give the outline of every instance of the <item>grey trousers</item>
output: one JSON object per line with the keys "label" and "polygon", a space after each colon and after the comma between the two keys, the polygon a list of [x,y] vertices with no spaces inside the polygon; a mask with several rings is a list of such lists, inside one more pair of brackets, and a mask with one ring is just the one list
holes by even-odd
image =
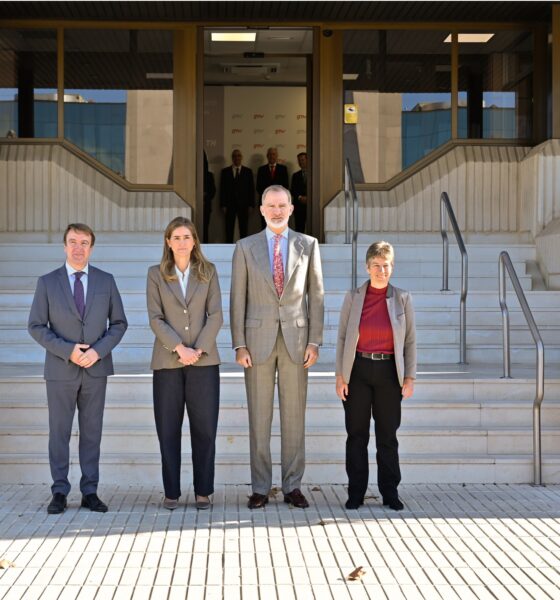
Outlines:
{"label": "grey trousers", "polygon": [[252,492],[267,495],[272,485],[272,464],[270,447],[275,381],[278,375],[278,385],[281,433],[281,461],[282,489],[284,493],[288,493],[300,487],[305,467],[305,415],[307,391],[307,371],[303,366],[292,361],[286,348],[282,334],[279,330],[273,351],[265,363],[245,369],[245,380],[249,413],[251,478]]}
{"label": "grey trousers", "polygon": [[49,460],[53,484],[51,488],[53,494],[58,493],[68,494],[71,488],[68,478],[69,468],[69,446],[74,415],[77,407],[79,430],[79,458],[82,475],[80,482],[80,489],[83,495],[95,493],[98,487],[100,450],[107,379],[106,377],[92,377],[82,368],[78,377],[70,381],[47,380],[47,396],[49,416]]}

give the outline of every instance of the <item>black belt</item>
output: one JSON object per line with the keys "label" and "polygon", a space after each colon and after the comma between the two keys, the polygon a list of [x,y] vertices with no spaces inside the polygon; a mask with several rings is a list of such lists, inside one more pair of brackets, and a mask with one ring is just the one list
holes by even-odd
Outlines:
{"label": "black belt", "polygon": [[394,359],[394,355],[392,354],[374,353],[356,352],[357,357],[365,358],[371,360],[390,360]]}

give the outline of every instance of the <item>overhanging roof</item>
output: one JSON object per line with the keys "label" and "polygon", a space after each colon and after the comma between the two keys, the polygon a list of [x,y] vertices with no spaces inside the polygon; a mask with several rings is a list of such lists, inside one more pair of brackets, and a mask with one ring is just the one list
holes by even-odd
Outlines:
{"label": "overhanging roof", "polygon": [[124,21],[221,21],[251,23],[262,21],[284,22],[315,21],[340,22],[413,22],[417,21],[440,22],[500,22],[530,22],[551,21],[551,2],[538,1],[526,2],[506,2],[502,1],[486,2],[457,1],[417,2],[376,2],[350,1],[316,2],[304,1],[298,2],[274,1],[250,2],[226,2],[222,1],[182,2],[151,1],[143,2],[23,2],[5,1],[0,3],[0,19]]}

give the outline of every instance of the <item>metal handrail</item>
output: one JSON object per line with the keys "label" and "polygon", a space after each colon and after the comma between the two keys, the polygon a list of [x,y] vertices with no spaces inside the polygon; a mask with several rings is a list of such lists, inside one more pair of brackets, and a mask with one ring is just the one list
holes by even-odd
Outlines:
{"label": "metal handrail", "polygon": [[440,228],[443,244],[443,256],[442,287],[441,291],[449,291],[448,283],[449,261],[449,245],[447,233],[447,215],[449,217],[461,255],[461,285],[460,308],[460,359],[459,364],[467,364],[466,359],[466,302],[468,291],[468,255],[456,218],[447,193],[443,191],[440,198]]}
{"label": "metal handrail", "polygon": [[[345,225],[345,244],[352,243],[352,287],[354,290],[357,286],[357,250],[358,228],[358,199],[349,159],[345,160]],[[350,218],[352,212],[352,234],[350,234]],[[352,204],[350,208],[350,195],[352,198]]]}
{"label": "metal handrail", "polygon": [[509,255],[507,251],[502,251],[499,256],[499,299],[502,315],[503,339],[503,378],[511,378],[509,313],[506,302],[506,289],[505,270],[509,273],[512,285],[535,343],[537,355],[536,374],[536,392],[533,407],[533,443],[534,465],[534,485],[542,485],[541,456],[541,407],[544,395],[544,345],[531,311]]}

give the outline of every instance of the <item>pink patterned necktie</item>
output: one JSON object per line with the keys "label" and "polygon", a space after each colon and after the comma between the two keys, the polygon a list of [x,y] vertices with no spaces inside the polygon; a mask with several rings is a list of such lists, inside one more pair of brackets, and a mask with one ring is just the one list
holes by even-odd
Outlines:
{"label": "pink patterned necktie", "polygon": [[273,280],[278,296],[281,297],[284,285],[284,278],[283,259],[280,244],[281,234],[276,234],[274,237],[273,262]]}

